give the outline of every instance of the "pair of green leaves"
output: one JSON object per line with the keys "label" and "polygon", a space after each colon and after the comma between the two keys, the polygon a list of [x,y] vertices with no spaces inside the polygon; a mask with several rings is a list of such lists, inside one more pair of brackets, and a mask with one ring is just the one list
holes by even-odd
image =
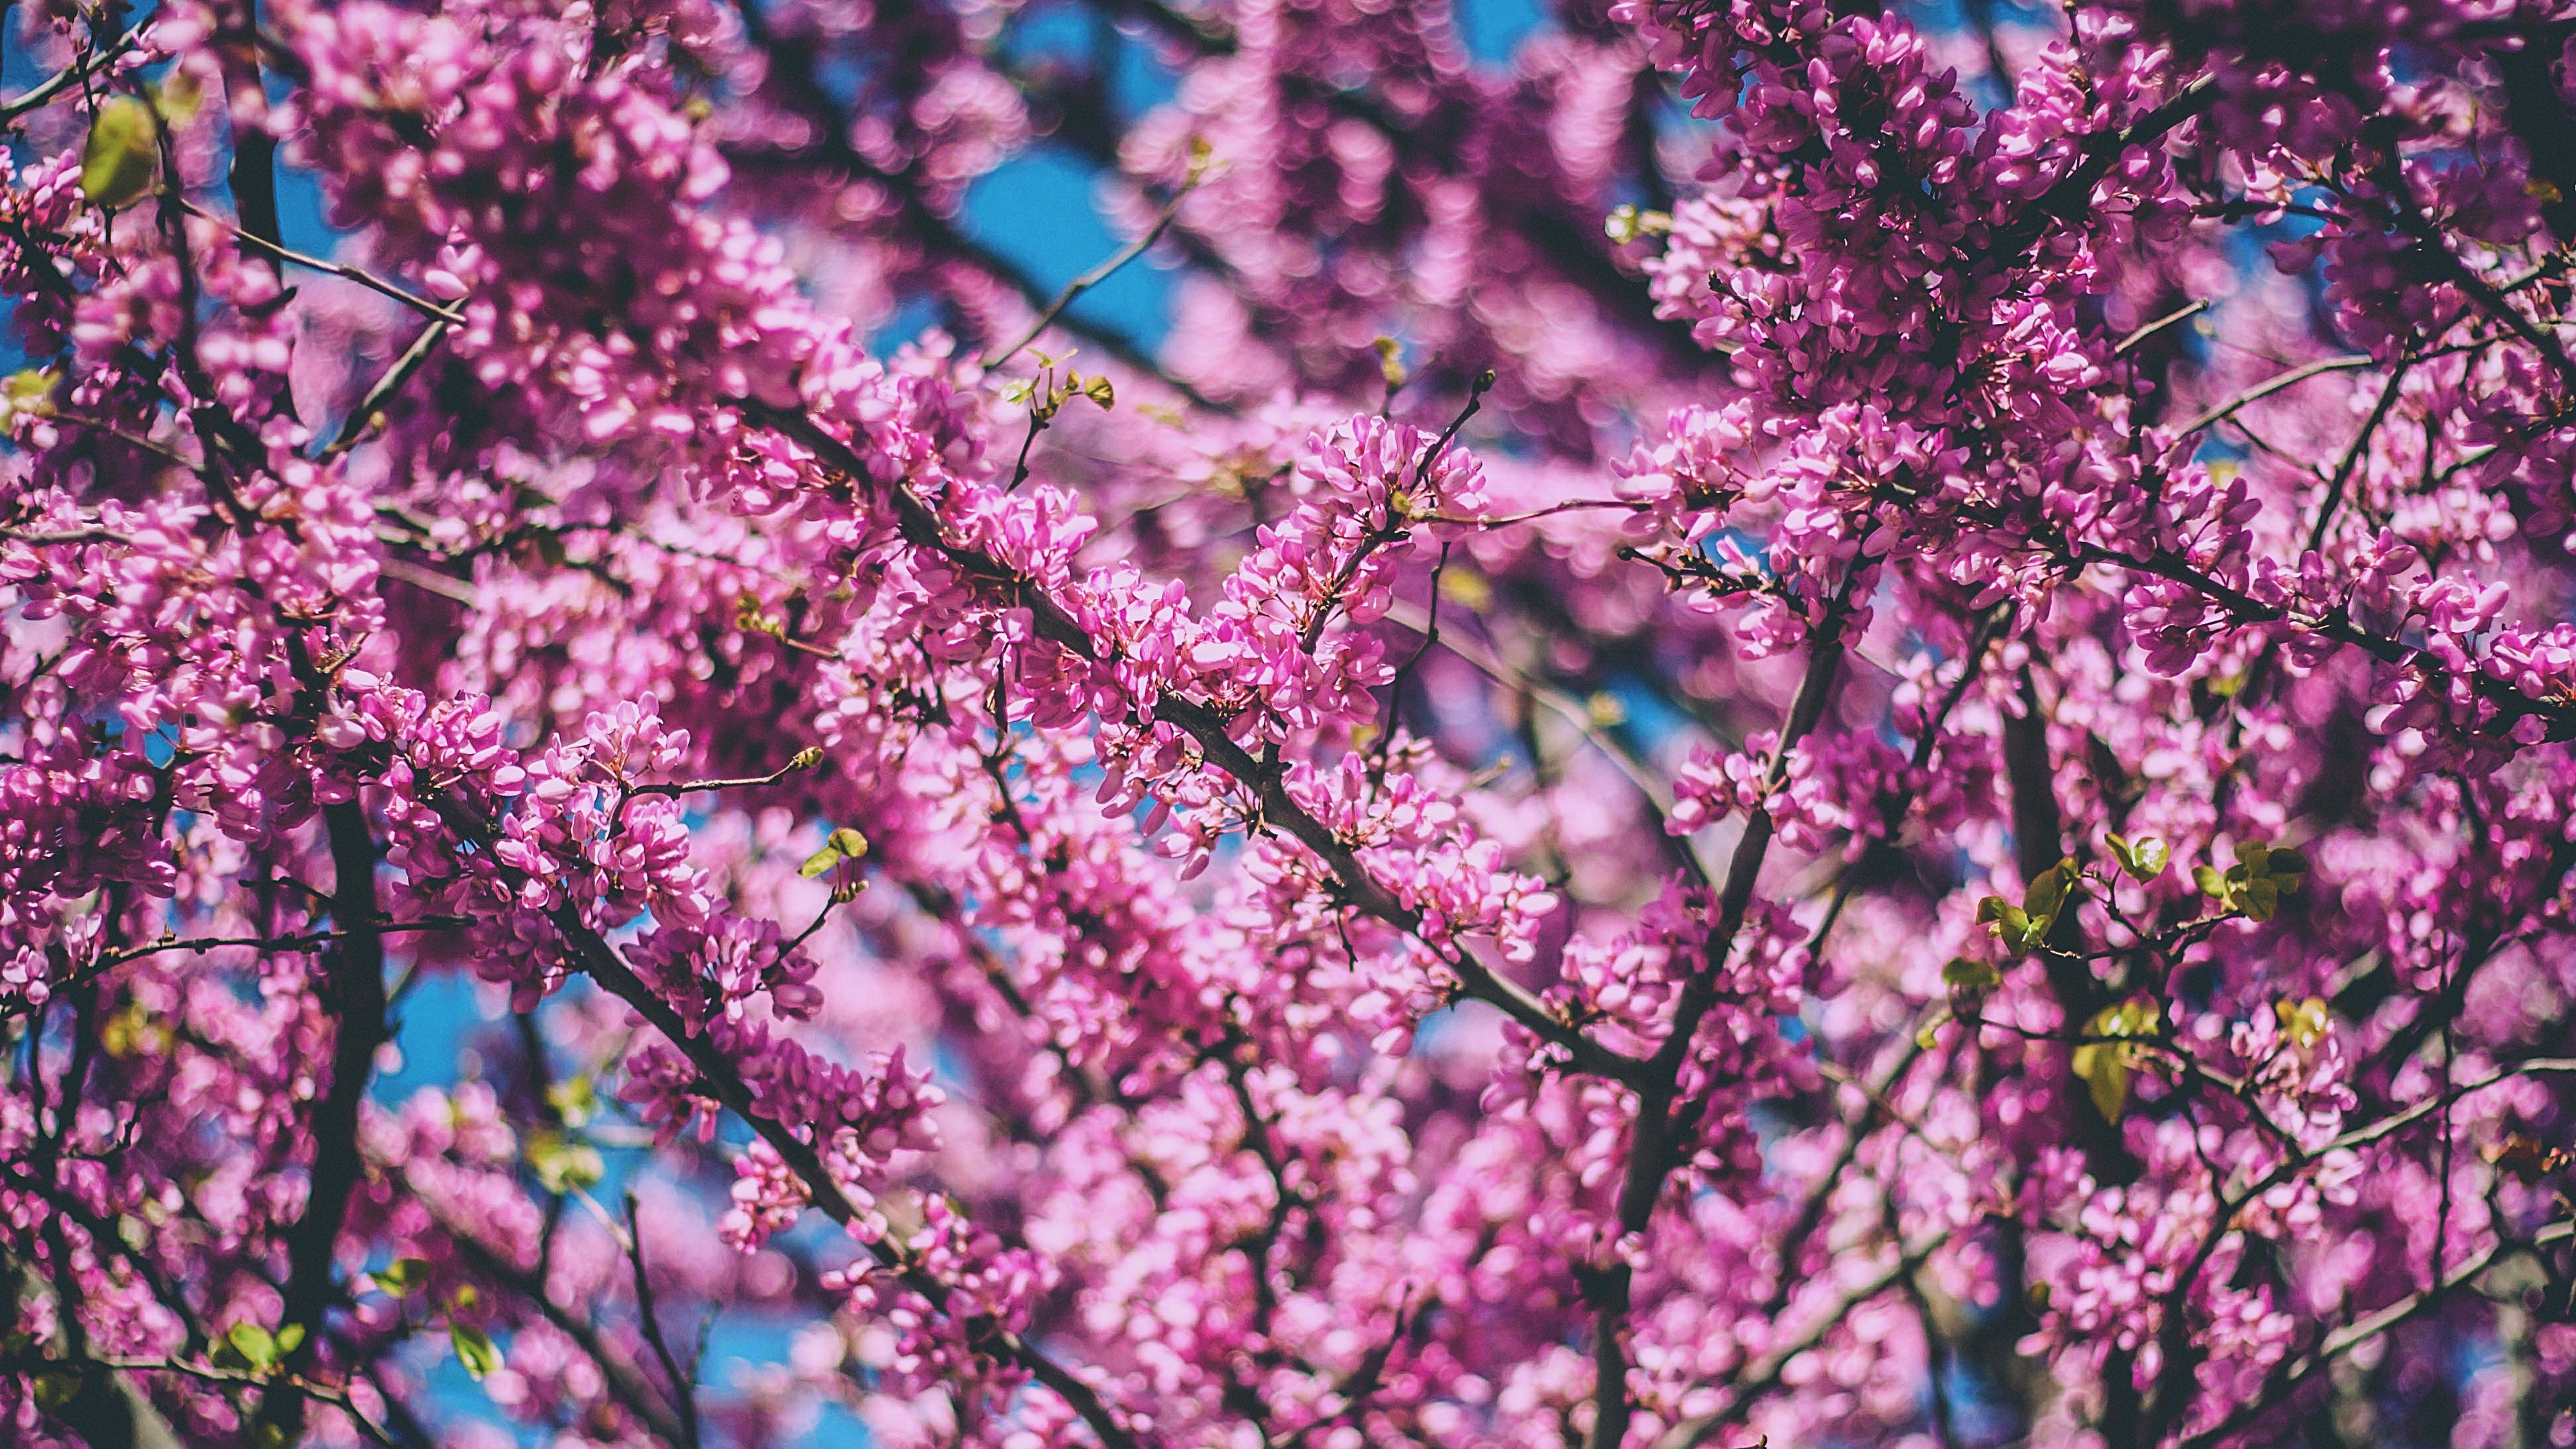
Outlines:
{"label": "pair of green leaves", "polygon": [[459,1361],[472,1380],[479,1382],[503,1366],[502,1352],[484,1329],[458,1321],[456,1314],[469,1309],[479,1302],[479,1292],[469,1284],[459,1287],[449,1301],[449,1336]]}
{"label": "pair of green leaves", "polygon": [[799,875],[808,879],[817,877],[833,869],[845,860],[854,861],[864,858],[870,847],[863,834],[852,827],[841,827],[831,832],[822,848],[807,858],[799,868]]}
{"label": "pair of green leaves", "polygon": [[1076,396],[1085,397],[1103,410],[1114,408],[1116,394],[1111,379],[1097,375],[1086,378],[1077,371],[1066,369],[1059,375],[1056,370],[1061,360],[1043,353],[1037,353],[1042,368],[1036,377],[1006,385],[1001,392],[1002,398],[1013,403],[1027,402],[1038,422],[1048,421]]}
{"label": "pair of green leaves", "polygon": [[1668,234],[1674,224],[1670,213],[1642,210],[1631,204],[1623,204],[1613,209],[1605,219],[1604,233],[1614,244],[1625,245],[1642,237]]}
{"label": "pair of green leaves", "polygon": [[1995,895],[1981,900],[1977,920],[1990,924],[1996,937],[2015,953],[2027,953],[2044,943],[2062,913],[2079,898],[2083,875],[2080,867],[2070,857],[2041,873],[2029,884],[2023,904],[2016,906]]}
{"label": "pair of green leaves", "polygon": [[2312,996],[2299,1001],[2283,999],[2275,1003],[2276,1017],[2284,1036],[2295,1046],[2302,1048],[2313,1046],[2327,1035],[2331,1027],[2331,1012],[2329,1004],[2322,998]]}
{"label": "pair of green leaves", "polygon": [[2109,849],[2125,873],[2141,883],[2151,881],[2161,874],[2170,860],[2170,848],[2161,840],[2151,837],[2141,837],[2134,842],[2118,834],[2111,834],[2106,838]]}
{"label": "pair of green leaves", "polygon": [[604,1158],[596,1147],[578,1137],[550,1130],[539,1130],[529,1137],[525,1151],[526,1160],[548,1192],[559,1195],[593,1186],[603,1178],[605,1170]]}
{"label": "pair of green leaves", "polygon": [[245,1320],[231,1325],[213,1345],[209,1357],[215,1367],[235,1372],[264,1375],[276,1371],[305,1340],[306,1330],[303,1324],[289,1324],[274,1332],[260,1324]]}
{"label": "pair of green leaves", "polygon": [[429,1266],[423,1259],[401,1258],[369,1275],[373,1285],[393,1298],[404,1299],[419,1291],[428,1281]]}
{"label": "pair of green leaves", "polygon": [[451,1321],[449,1330],[451,1342],[460,1363],[471,1379],[479,1382],[503,1366],[502,1353],[492,1338],[483,1329]]}
{"label": "pair of green leaves", "polygon": [[2093,1104],[2106,1120],[2116,1122],[2128,1098],[2134,1067],[2147,1049],[2120,1039],[2153,1037],[2162,1027],[2161,1005],[2147,997],[2136,997],[2100,1011],[2087,1024],[2083,1035],[2091,1039],[2075,1047],[2071,1055],[2072,1071],[2086,1083]]}
{"label": "pair of green leaves", "polygon": [[2194,868],[2194,882],[2203,893],[2259,922],[2271,920],[2282,896],[2295,892],[2303,883],[2308,864],[2301,852],[2243,843],[2235,851],[2237,863],[2223,873],[2208,865]]}

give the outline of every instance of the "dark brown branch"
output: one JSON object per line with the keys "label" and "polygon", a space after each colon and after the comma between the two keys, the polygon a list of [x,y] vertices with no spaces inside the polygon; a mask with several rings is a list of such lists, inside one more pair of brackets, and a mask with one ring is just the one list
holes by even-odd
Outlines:
{"label": "dark brown branch", "polygon": [[[312,1114],[314,1151],[306,1206],[289,1237],[289,1276],[282,1295],[281,1328],[302,1327],[302,1340],[282,1356],[284,1374],[300,1375],[320,1348],[322,1318],[338,1292],[333,1280],[337,1245],[352,1193],[365,1170],[357,1139],[361,1110],[379,1049],[387,1039],[384,947],[375,878],[379,853],[362,805],[353,799],[322,807],[335,874],[332,912],[339,935],[323,955],[326,1002],[336,1020],[329,1087]],[[300,1388],[286,1383],[262,1395],[258,1421],[289,1445],[301,1439],[304,1395]]]}
{"label": "dark brown branch", "polygon": [[[1719,978],[1748,912],[1775,831],[1767,810],[1752,810],[1729,863],[1699,964],[1679,995],[1671,1033],[1645,1067],[1618,1206],[1620,1232],[1640,1235],[1647,1230],[1678,1155],[1673,1109],[1678,1078],[1700,1024],[1717,1003]],[[1811,637],[1808,662],[1765,775],[1765,794],[1784,788],[1794,751],[1822,719],[1846,650],[1843,635],[1862,580],[1879,561],[1865,554],[1855,556]],[[1593,1449],[1619,1449],[1633,1414],[1625,1382],[1628,1365],[1624,1336],[1631,1305],[1634,1271],[1624,1258],[1586,1274],[1585,1292],[1596,1312]]]}

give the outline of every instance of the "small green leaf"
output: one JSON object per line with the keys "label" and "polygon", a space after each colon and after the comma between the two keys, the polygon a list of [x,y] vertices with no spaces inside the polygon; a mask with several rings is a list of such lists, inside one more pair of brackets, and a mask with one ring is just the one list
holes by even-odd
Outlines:
{"label": "small green leaf", "polygon": [[271,1332],[264,1326],[246,1320],[230,1326],[209,1354],[216,1366],[239,1372],[262,1373],[274,1366],[279,1356],[279,1346]]}
{"label": "small green leaf", "polygon": [[594,1079],[586,1073],[553,1084],[546,1091],[547,1102],[567,1125],[577,1127],[585,1125],[597,1112],[598,1100]]}
{"label": "small green leaf", "polygon": [[2169,861],[2171,851],[2165,843],[2153,837],[2143,837],[2133,842],[2114,834],[2109,839],[2114,853],[2126,873],[2142,883],[2153,880],[2162,873]]}
{"label": "small green leaf", "polygon": [[425,1261],[417,1258],[399,1258],[369,1276],[380,1290],[397,1299],[405,1298],[418,1291],[427,1281],[429,1266]]}
{"label": "small green leaf", "polygon": [[2073,1050],[2071,1063],[2074,1071],[2087,1085],[2091,1101],[2104,1120],[2116,1122],[2125,1105],[2129,1088],[2130,1070],[2124,1055],[2129,1048],[2088,1043]]}
{"label": "small green leaf", "polygon": [[39,1410],[48,1413],[59,1411],[78,1396],[83,1380],[77,1369],[61,1368],[41,1371],[34,1378],[34,1399]]}
{"label": "small green leaf", "polygon": [[461,1324],[450,1323],[450,1337],[459,1361],[471,1378],[479,1382],[503,1364],[501,1353],[488,1334],[482,1329]]}
{"label": "small green leaf", "polygon": [[2204,864],[2195,866],[2192,873],[2195,884],[2202,893],[2211,897],[2223,899],[2228,892],[2225,877],[2212,867]]}
{"label": "small green leaf", "polygon": [[1397,389],[1404,386],[1410,376],[1402,360],[1401,347],[1396,338],[1381,335],[1373,340],[1373,347],[1378,357],[1382,380],[1389,389]]}
{"label": "small green leaf", "polygon": [[1643,236],[1666,234],[1672,229],[1673,219],[1670,214],[1656,211],[1641,211],[1632,205],[1623,205],[1613,209],[1605,219],[1605,234],[1614,244],[1624,245]]}
{"label": "small green leaf", "polygon": [[2278,883],[2269,877],[2251,880],[2239,893],[2242,907],[2249,917],[2258,922],[2267,922],[2277,913],[2280,891]]}
{"label": "small green leaf", "polygon": [[147,103],[133,96],[117,96],[101,104],[94,116],[84,152],[79,184],[84,195],[93,203],[112,210],[132,202],[151,191],[159,170],[157,123]]}
{"label": "small green leaf", "polygon": [[2020,908],[2005,904],[2000,912],[1996,927],[1996,934],[2007,946],[2016,951],[2027,951],[2035,938],[2034,921]]}
{"label": "small green leaf", "polygon": [[2033,881],[2025,899],[2024,911],[2031,917],[2053,917],[2065,900],[2069,890],[2069,882],[2062,868],[2053,868],[2044,872]]}
{"label": "small green leaf", "polygon": [[2329,1004],[2319,996],[2294,1002],[2285,998],[2275,1004],[2276,1015],[2283,1033],[2294,1045],[2304,1048],[2312,1046],[2326,1036],[2331,1026],[2331,1014]]}
{"label": "small green leaf", "polygon": [[[2134,1065],[2140,1053],[2137,1047],[2116,1041],[2093,1040],[2077,1045],[2070,1054],[2070,1065],[2077,1076],[2086,1082],[2092,1102],[2106,1120],[2116,1122],[2128,1099]],[[2161,1025],[2161,1007],[2151,999],[2133,998],[2098,1012],[2088,1023],[2084,1035],[2090,1038],[2120,1038],[2152,1035]]]}
{"label": "small green leaf", "polygon": [[527,1145],[527,1160],[548,1192],[559,1194],[596,1185],[604,1175],[604,1160],[596,1148],[587,1143],[548,1131],[534,1134]]}
{"label": "small green leaf", "polygon": [[306,1338],[306,1328],[302,1323],[285,1325],[275,1336],[276,1351],[281,1359],[294,1353]]}
{"label": "small green leaf", "polygon": [[53,413],[52,392],[59,379],[53,368],[29,368],[10,375],[0,386],[0,427],[7,427],[21,416],[49,416]]}
{"label": "small green leaf", "polygon": [[830,871],[845,859],[854,860],[863,858],[869,850],[868,842],[862,833],[853,828],[844,826],[832,831],[821,848],[806,859],[799,869],[800,876],[810,879]]}
{"label": "small green leaf", "polygon": [[1992,963],[1966,958],[1955,958],[1944,966],[1943,975],[1944,983],[1955,990],[1985,991],[2001,985],[2001,973]]}

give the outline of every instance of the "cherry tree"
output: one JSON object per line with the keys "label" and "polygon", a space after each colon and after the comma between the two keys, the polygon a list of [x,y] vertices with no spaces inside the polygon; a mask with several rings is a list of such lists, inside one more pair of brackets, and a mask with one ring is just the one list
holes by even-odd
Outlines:
{"label": "cherry tree", "polygon": [[[2554,0],[2102,0],[1893,8],[1796,0],[1569,0],[1512,48],[1433,0],[162,0],[29,0],[15,8],[0,257],[16,370],[0,397],[0,1439],[36,1445],[1224,1446],[2535,1445],[2576,1443],[2575,1132],[2576,623],[2576,14]],[[1031,155],[1086,173],[1127,243],[1059,287],[976,223]],[[1132,267],[1168,282],[1168,333],[1127,331],[1089,292]]]}

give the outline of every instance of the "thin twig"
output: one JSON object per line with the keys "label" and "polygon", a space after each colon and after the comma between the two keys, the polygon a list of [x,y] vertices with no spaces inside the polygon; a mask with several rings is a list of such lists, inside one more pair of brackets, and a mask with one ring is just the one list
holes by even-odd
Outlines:
{"label": "thin twig", "polygon": [[2142,343],[2172,326],[2189,319],[2209,309],[2212,304],[2206,300],[2196,301],[2141,326],[2123,337],[2113,348],[2113,356],[2124,356]]}
{"label": "thin twig", "polygon": [[2315,361],[2273,376],[2208,409],[2175,430],[2176,438],[2185,437],[2229,417],[2254,402],[2314,377],[2332,372],[2361,369],[2378,365],[2378,359],[2367,354],[2354,354]]}
{"label": "thin twig", "polygon": [[270,240],[191,203],[181,201],[182,208],[193,215],[230,230],[235,237],[276,260],[350,280],[411,309],[432,320],[455,326],[465,325],[466,317],[455,309],[420,296],[363,269],[298,252]]}
{"label": "thin twig", "polygon": [[627,1243],[643,1335],[663,1368],[688,1449],[699,1449],[701,1430],[695,1396],[696,1381],[693,1374],[684,1374],[660,1323],[644,1253],[644,1244],[636,1195],[631,1191],[625,1194],[628,1230]]}
{"label": "thin twig", "polygon": [[20,96],[0,104],[0,124],[12,123],[19,117],[42,107],[120,57],[135,44],[148,20],[129,28],[106,46],[90,50],[77,57],[71,65],[47,78]]}
{"label": "thin twig", "polygon": [[1149,228],[1129,245],[1068,283],[1014,343],[986,357],[981,365],[988,371],[997,368],[1042,336],[1078,297],[1100,284],[1153,246],[1172,225],[1184,202],[1208,174],[1208,160],[1203,155],[1194,159],[1186,176]]}

